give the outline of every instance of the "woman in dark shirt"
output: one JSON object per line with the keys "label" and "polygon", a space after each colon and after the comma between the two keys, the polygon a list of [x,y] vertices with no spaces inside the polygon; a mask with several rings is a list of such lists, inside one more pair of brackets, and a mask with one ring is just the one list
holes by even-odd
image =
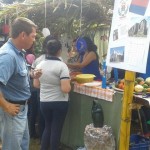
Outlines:
{"label": "woman in dark shirt", "polygon": [[85,52],[83,58],[84,59],[80,62],[79,62],[72,64],[67,63],[69,64],[67,64],[69,68],[79,68],[81,69],[83,74],[94,74],[96,76],[95,79],[96,80],[101,80],[102,78],[100,74],[99,65],[99,58],[97,52],[97,47],[89,37],[83,37],[82,41],[83,40],[84,40],[86,45],[85,46]]}

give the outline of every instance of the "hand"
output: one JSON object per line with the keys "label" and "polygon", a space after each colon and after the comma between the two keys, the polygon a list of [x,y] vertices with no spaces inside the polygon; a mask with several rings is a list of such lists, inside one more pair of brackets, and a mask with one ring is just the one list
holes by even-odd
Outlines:
{"label": "hand", "polygon": [[14,104],[7,102],[6,107],[5,106],[4,111],[13,116],[15,116],[19,113],[20,109],[20,105],[18,104]]}
{"label": "hand", "polygon": [[40,78],[42,74],[42,69],[35,69],[33,73],[34,73],[34,74],[33,78],[36,79]]}

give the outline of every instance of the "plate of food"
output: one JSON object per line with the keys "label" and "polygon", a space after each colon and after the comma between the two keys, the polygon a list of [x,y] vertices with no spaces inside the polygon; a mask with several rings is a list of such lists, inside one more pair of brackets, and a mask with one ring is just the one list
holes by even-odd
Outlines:
{"label": "plate of food", "polygon": [[93,82],[84,83],[85,86],[93,87],[96,86],[101,86],[102,83],[97,81],[93,81]]}

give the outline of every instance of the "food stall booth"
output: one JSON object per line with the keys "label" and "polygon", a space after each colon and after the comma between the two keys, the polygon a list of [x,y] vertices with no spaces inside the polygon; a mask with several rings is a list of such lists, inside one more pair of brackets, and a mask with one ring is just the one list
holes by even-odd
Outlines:
{"label": "food stall booth", "polygon": [[70,94],[70,101],[68,113],[65,121],[62,133],[61,142],[61,143],[70,147],[74,149],[78,147],[84,147],[84,133],[86,125],[91,124],[92,122],[91,112],[93,100],[97,100],[101,105],[103,109],[104,119],[104,124],[109,126],[112,127],[117,144],[119,141],[119,137],[120,121],[121,117],[122,97],[122,92],[115,92],[114,90],[110,89],[103,89],[99,87],[89,87],[82,84],[74,83],[72,87],[72,90]]}
{"label": "food stall booth", "polygon": [[[104,125],[107,125],[111,127],[113,131],[113,134],[115,138],[116,146],[116,150],[119,150],[119,140],[121,121],[121,115],[123,96],[123,90],[113,87],[113,89],[103,89],[99,86],[100,87],[90,87],[83,84],[80,84],[76,82],[75,81],[72,85],[72,90],[70,93],[69,109],[67,115],[62,132],[61,143],[70,147],[73,149],[77,149],[79,147],[84,147],[84,137],[85,127],[90,124],[92,123],[92,119],[91,112],[92,108],[93,100],[95,100],[102,106],[104,117]],[[142,98],[142,95],[134,95],[133,102],[139,106],[140,105],[144,105],[149,106],[149,98]],[[134,109],[139,109],[135,107]]]}

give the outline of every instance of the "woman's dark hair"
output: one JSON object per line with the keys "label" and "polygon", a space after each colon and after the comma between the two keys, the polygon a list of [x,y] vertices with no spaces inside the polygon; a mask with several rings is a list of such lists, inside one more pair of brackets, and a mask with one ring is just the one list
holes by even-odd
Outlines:
{"label": "woman's dark hair", "polygon": [[97,59],[99,59],[99,57],[97,53],[97,47],[89,37],[83,37],[83,38],[85,41],[87,45],[87,50],[88,52],[93,51],[95,52]]}
{"label": "woman's dark hair", "polygon": [[87,51],[97,51],[97,47],[89,37],[83,37],[83,38],[85,41],[87,45]]}
{"label": "woman's dark hair", "polygon": [[56,39],[51,39],[53,40],[49,40],[47,44],[47,55],[54,56],[56,56],[59,50],[61,50],[62,46],[60,42],[61,41],[59,41]]}
{"label": "woman's dark hair", "polygon": [[51,35],[49,35],[45,37],[42,44],[42,49],[41,54],[46,54],[47,49],[47,45],[48,41],[53,39],[55,38]]}
{"label": "woman's dark hair", "polygon": [[49,36],[46,36],[43,42],[42,46],[43,50],[46,50],[48,41],[52,40],[53,39],[55,38],[51,35],[47,35]]}

